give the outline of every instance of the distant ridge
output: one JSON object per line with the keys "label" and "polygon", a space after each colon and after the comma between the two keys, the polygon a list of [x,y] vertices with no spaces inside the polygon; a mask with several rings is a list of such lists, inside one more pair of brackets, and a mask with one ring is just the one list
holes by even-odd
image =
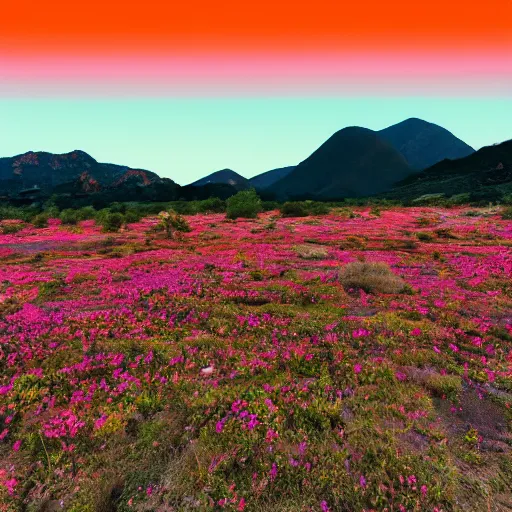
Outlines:
{"label": "distant ridge", "polygon": [[0,194],[11,194],[35,187],[40,189],[42,193],[51,193],[60,187],[67,187],[77,191],[88,192],[98,192],[107,188],[117,188],[128,185],[147,186],[153,183],[161,181],[160,177],[153,172],[120,165],[100,163],[83,151],[75,150],[69,153],[59,154],[54,154],[46,152],[29,152],[12,157],[0,158]]}
{"label": "distant ridge", "polygon": [[427,168],[447,158],[452,159],[462,158],[472,154],[475,150],[443,127],[417,118],[411,118],[379,131],[379,135],[388,142],[404,156],[411,167],[418,170]]}
{"label": "distant ridge", "polygon": [[283,178],[294,170],[296,166],[288,166],[286,167],[278,168],[271,170],[265,172],[253,177],[249,179],[250,185],[257,189],[264,189],[272,185],[279,180]]}
{"label": "distant ridge", "polygon": [[400,182],[389,192],[383,195],[387,197],[408,199],[418,197],[427,194],[445,194],[449,196],[464,193],[470,193],[474,195],[478,192],[488,192],[492,189],[499,194],[512,194],[512,139],[499,144],[485,147],[466,157],[454,160],[446,159],[419,173],[409,177]]}
{"label": "distant ridge", "polygon": [[[160,178],[155,172],[107,163],[100,163],[82,150],[61,154],[32,151],[12,157],[0,158],[0,197],[9,199],[22,195],[26,198],[34,196],[47,197],[55,193],[75,197],[85,194],[103,195],[105,200],[149,200],[200,199],[213,196],[226,198],[238,191],[254,187],[265,197],[279,200],[305,198],[332,199],[378,195],[384,193],[396,194],[445,188],[449,194],[457,188],[464,189],[468,186],[458,181],[463,174],[475,186],[491,186],[486,183],[506,181],[509,170],[507,157],[501,155],[499,165],[492,163],[486,147],[476,153],[471,147],[444,128],[417,118],[411,118],[379,131],[374,131],[361,127],[349,127],[338,131],[300,164],[270,170],[248,179],[230,169],[221,169],[182,188],[169,178]],[[485,174],[485,179],[475,176],[477,171]],[[485,162],[477,159],[485,154]],[[465,160],[476,155],[480,157],[470,160]]]}
{"label": "distant ridge", "polygon": [[222,169],[206,176],[190,184],[190,186],[204,186],[210,184],[223,184],[230,185],[239,190],[250,188],[249,180],[234,171],[230,169]]}

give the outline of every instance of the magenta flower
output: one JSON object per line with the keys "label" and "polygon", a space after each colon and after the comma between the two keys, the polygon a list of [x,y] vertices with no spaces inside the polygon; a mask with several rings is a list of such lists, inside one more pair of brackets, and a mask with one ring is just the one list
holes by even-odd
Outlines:
{"label": "magenta flower", "polygon": [[108,418],[108,416],[106,415],[102,415],[100,418],[95,421],[94,425],[94,429],[97,430],[101,428],[106,422]]}
{"label": "magenta flower", "polygon": [[277,474],[278,472],[276,463],[273,463],[271,468],[269,476],[271,481],[274,481],[277,476]]}
{"label": "magenta flower", "polygon": [[321,511],[324,512],[329,512],[330,510],[326,501],[324,500],[320,503]]}

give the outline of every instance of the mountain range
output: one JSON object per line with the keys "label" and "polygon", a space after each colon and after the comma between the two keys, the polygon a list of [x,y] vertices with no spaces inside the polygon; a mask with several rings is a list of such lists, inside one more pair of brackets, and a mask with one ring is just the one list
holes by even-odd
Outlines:
{"label": "mountain range", "polygon": [[238,189],[251,186],[281,200],[297,198],[310,198],[325,199],[345,197],[359,197],[377,194],[387,191],[397,182],[445,159],[455,159],[473,154],[475,150],[447,130],[437,125],[416,118],[412,118],[379,131],[374,131],[360,127],[349,127],[338,131],[307,158],[295,166],[291,166],[268,171],[248,180],[233,171],[218,171],[192,184],[198,186],[210,182],[232,183]]}
{"label": "mountain range", "polygon": [[310,198],[315,199],[336,199],[377,195],[381,197],[400,198],[412,198],[423,194],[442,193],[449,195],[497,186],[504,191],[512,181],[512,141],[476,151],[444,128],[418,119],[412,118],[379,131],[356,126],[344,128],[334,134],[308,157],[298,164],[267,171],[248,179],[230,169],[223,169],[185,186],[180,186],[170,179],[159,177],[155,172],[106,163],[100,163],[85,152],[77,150],[60,155],[43,152],[30,152],[10,158],[0,158],[0,197],[18,197],[28,193],[47,197],[52,194],[108,200],[150,200],[155,201],[200,199],[215,196],[225,199],[240,190],[255,188],[264,196],[281,200]]}
{"label": "mountain range", "polygon": [[410,199],[420,197],[426,194],[443,194],[450,196],[461,194],[470,194],[476,199],[480,194],[490,199],[494,196],[512,194],[512,139],[503,143],[485,147],[466,157],[454,160],[446,159],[416,174],[412,175],[397,183],[392,190],[384,194],[386,197],[400,199]]}
{"label": "mountain range", "polygon": [[37,187],[44,193],[49,193],[64,187],[90,193],[100,191],[106,188],[117,188],[126,184],[147,186],[162,179],[154,172],[119,165],[98,163],[95,159],[83,151],[77,150],[65,154],[53,154],[45,152],[30,152],[10,158],[0,158],[0,191],[18,192],[22,190]]}

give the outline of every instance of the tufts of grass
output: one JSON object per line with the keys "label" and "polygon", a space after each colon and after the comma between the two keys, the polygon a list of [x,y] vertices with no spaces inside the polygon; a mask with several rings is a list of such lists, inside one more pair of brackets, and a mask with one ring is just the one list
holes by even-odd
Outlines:
{"label": "tufts of grass", "polygon": [[318,260],[326,258],[328,254],[327,248],[305,244],[303,244],[295,247],[294,249],[298,256],[303,259],[312,260]]}
{"label": "tufts of grass", "polygon": [[348,264],[342,268],[339,274],[339,279],[344,288],[348,289],[352,288],[361,289],[368,293],[383,293],[392,294],[403,293],[407,291],[408,285],[401,277],[394,274],[388,265],[384,263],[353,262]]}

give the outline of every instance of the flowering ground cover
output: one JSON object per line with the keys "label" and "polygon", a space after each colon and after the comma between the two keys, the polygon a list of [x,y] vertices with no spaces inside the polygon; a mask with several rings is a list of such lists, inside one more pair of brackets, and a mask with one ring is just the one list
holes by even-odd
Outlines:
{"label": "flowering ground cover", "polygon": [[[395,208],[378,211],[361,208],[350,212],[339,209],[321,217],[281,218],[273,211],[256,219],[229,221],[221,214],[188,216],[192,230],[172,240],[150,230],[158,220],[150,217],[116,234],[105,234],[89,220],[73,228],[52,220],[48,228],[36,229],[28,224],[15,233],[0,236],[0,511],[179,511],[183,510],[280,511],[387,511],[509,510],[512,505],[512,224],[488,209]],[[340,271],[354,261],[385,263],[405,284],[398,293],[382,293],[342,285]]]}

